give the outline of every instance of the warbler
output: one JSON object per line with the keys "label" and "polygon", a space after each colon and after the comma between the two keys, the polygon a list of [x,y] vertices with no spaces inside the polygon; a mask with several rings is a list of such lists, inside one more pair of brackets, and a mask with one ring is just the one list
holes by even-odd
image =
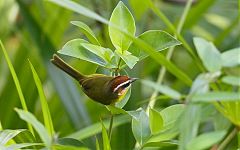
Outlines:
{"label": "warbler", "polygon": [[83,92],[90,98],[95,101],[105,105],[111,105],[121,100],[126,93],[130,86],[137,78],[131,78],[125,75],[116,76],[116,77],[100,74],[84,75],[69,65],[65,62],[60,57],[55,54],[54,54],[52,59],[51,60],[52,63],[60,69],[62,70],[79,82],[79,83],[82,87]]}

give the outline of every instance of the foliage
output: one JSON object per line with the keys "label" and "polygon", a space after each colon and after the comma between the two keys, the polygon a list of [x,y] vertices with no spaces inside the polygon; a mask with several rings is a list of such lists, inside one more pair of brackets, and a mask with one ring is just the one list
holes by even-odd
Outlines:
{"label": "foliage", "polygon": [[[194,149],[236,149],[240,147],[240,78],[240,74],[239,15],[236,8],[237,2],[233,0],[227,1],[216,0],[212,1],[204,0],[195,2],[188,0],[183,7],[176,2],[146,0],[142,2],[137,0],[121,1],[113,1],[109,0],[78,3],[68,0],[31,1],[17,0],[4,3],[0,1],[1,22],[5,19],[3,24],[0,24],[1,45],[0,58],[1,63],[0,70],[0,148],[5,150],[26,148],[35,149],[57,149],[61,150],[70,149],[146,149],[150,148],[187,150]],[[103,106],[87,99],[72,80],[49,63],[50,58],[56,49],[59,54],[65,59],[72,57],[71,64],[85,74],[102,73],[110,75],[123,74],[140,78],[139,82],[133,85],[123,99],[114,106]],[[108,118],[109,114],[115,117]],[[156,82],[152,81],[157,77]],[[158,74],[160,64],[161,68]]]}

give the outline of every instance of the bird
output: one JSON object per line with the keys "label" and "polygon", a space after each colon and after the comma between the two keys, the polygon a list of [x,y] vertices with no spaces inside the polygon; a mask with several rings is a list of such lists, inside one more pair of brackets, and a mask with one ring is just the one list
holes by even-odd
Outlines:
{"label": "bird", "polygon": [[56,54],[54,54],[52,59],[50,61],[57,67],[78,81],[82,88],[82,91],[91,99],[95,101],[104,105],[113,105],[117,102],[121,101],[124,96],[127,92],[132,83],[138,79],[136,78],[131,78],[125,75],[114,76],[110,76],[102,74],[98,74],[84,75],[68,64]]}

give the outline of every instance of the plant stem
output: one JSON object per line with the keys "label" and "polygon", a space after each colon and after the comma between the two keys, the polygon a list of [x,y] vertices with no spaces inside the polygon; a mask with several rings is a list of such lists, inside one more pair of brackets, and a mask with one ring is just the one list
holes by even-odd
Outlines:
{"label": "plant stem", "polygon": [[[183,26],[186,19],[186,17],[190,9],[192,2],[192,0],[188,0],[188,1],[184,9],[184,11],[180,19],[180,21],[177,27],[177,29],[175,33],[175,37],[177,37],[177,35],[179,35],[181,31]],[[149,112],[149,109],[154,107],[156,100],[156,96],[158,95],[158,91],[156,89],[151,96],[147,109],[147,112]],[[166,68],[163,66],[160,70],[159,75],[157,80],[157,84],[161,84],[165,75],[166,71]],[[171,47],[168,52],[166,57],[167,57],[168,60],[170,60],[174,51],[174,48],[176,47]],[[171,26],[171,24],[165,16],[162,18],[165,18],[165,22],[169,22],[169,26]]]}
{"label": "plant stem", "polygon": [[235,137],[238,132],[239,132],[237,128],[234,128],[229,134],[218,147],[218,150],[224,150],[224,148],[229,144],[227,143],[231,142],[231,140]]}
{"label": "plant stem", "polygon": [[109,141],[111,141],[111,135],[112,133],[113,121],[114,116],[111,112],[111,115],[109,127],[108,138],[109,136]]}

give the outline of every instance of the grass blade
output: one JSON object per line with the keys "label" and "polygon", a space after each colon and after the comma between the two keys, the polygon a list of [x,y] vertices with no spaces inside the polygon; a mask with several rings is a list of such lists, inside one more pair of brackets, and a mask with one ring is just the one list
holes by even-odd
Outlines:
{"label": "grass blade", "polygon": [[[12,76],[19,96],[22,107],[25,111],[28,111],[26,103],[21,87],[17,76],[13,66],[9,57],[4,46],[3,45],[2,41],[0,40],[1,49],[2,49],[4,56],[6,60]],[[34,132],[32,127],[31,124],[28,123],[28,127],[31,133],[34,135]]]}
{"label": "grass blade", "polygon": [[42,85],[40,80],[38,76],[36,71],[30,61],[29,60],[29,64],[31,68],[35,83],[37,87],[40,99],[43,115],[45,126],[48,131],[48,132],[52,137],[54,134],[54,129],[51,116],[47,102],[46,97],[44,93]]}

